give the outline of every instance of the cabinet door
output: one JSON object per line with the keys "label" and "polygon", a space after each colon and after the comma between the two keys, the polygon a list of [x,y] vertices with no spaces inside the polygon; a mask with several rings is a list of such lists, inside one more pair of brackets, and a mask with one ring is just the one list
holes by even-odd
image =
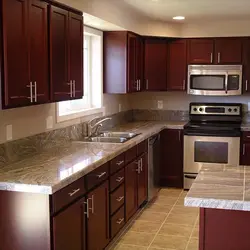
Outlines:
{"label": "cabinet door", "polygon": [[73,85],[73,98],[77,99],[78,98],[82,98],[83,94],[83,17],[80,15],[75,14],[70,12],[69,15],[69,78],[71,81]]}
{"label": "cabinet door", "polygon": [[213,63],[214,45],[214,40],[212,39],[190,39],[188,43],[188,63],[191,64],[211,64]]}
{"label": "cabinet door", "polygon": [[245,38],[243,44],[243,88],[243,92],[248,93],[250,92],[250,38]]}
{"label": "cabinet door", "polygon": [[96,250],[103,249],[109,242],[109,201],[108,180],[105,183],[95,189],[88,195],[89,213],[89,217],[87,221],[87,242],[89,250]]}
{"label": "cabinet door", "polygon": [[138,36],[136,40],[136,79],[138,82],[138,91],[144,90],[143,89],[143,56],[143,38],[139,36]]}
{"label": "cabinet door", "polygon": [[126,210],[125,208],[126,214],[126,221],[127,221],[134,215],[137,210],[137,198],[138,194],[137,189],[137,172],[139,168],[138,162],[136,160],[125,167],[125,194],[126,200],[125,198],[126,206]]}
{"label": "cabinet door", "polygon": [[242,54],[243,40],[240,38],[219,38],[215,40],[215,62],[218,64],[241,64],[242,62]]}
{"label": "cabinet door", "polygon": [[30,78],[34,86],[33,88],[34,92],[33,92],[36,97],[35,101],[38,103],[44,103],[49,101],[49,87],[48,64],[49,57],[48,46],[48,18],[47,14],[48,4],[44,2],[37,0],[31,0],[29,7],[29,21],[30,55]]}
{"label": "cabinet door", "polygon": [[63,211],[53,218],[53,229],[54,245],[53,250],[85,250],[85,223],[86,223],[84,211],[85,203],[85,199],[81,199],[81,200],[72,205]]}
{"label": "cabinet door", "polygon": [[142,205],[145,200],[147,200],[148,190],[148,155],[149,154],[145,153],[140,157],[141,164],[140,171],[138,174],[138,207]]}
{"label": "cabinet door", "polygon": [[166,74],[167,68],[167,44],[166,40],[146,39],[145,42],[145,61],[144,70],[146,90],[157,91],[163,91],[167,89],[167,72]]}
{"label": "cabinet door", "polygon": [[127,75],[128,83],[128,92],[133,92],[137,91],[138,86],[137,88],[136,70],[136,37],[134,34],[128,33],[128,59],[127,63],[128,67],[128,77]]}
{"label": "cabinet door", "polygon": [[247,142],[243,143],[242,142],[241,149],[241,161],[240,159],[241,165],[250,165],[250,143],[245,143]]}
{"label": "cabinet door", "polygon": [[51,99],[54,101],[60,101],[67,100],[71,99],[72,95],[72,86],[70,83],[70,79],[68,79],[68,11],[58,8],[54,6],[50,6],[50,56],[51,78]]}
{"label": "cabinet door", "polygon": [[28,44],[28,2],[23,0],[4,0],[1,2],[2,6],[2,12],[3,38],[4,78],[4,98],[3,107],[12,107],[23,106],[31,104],[29,84],[30,84],[29,69]]}
{"label": "cabinet door", "polygon": [[167,89],[170,90],[178,90],[182,91],[186,90],[187,68],[187,45],[186,40],[180,39],[182,40],[178,40],[172,41],[168,44],[168,62],[167,83]]}
{"label": "cabinet door", "polygon": [[182,130],[175,130],[167,129],[162,132],[161,136],[162,160],[160,172],[160,181],[162,186],[168,186],[182,188],[183,186],[183,134]]}

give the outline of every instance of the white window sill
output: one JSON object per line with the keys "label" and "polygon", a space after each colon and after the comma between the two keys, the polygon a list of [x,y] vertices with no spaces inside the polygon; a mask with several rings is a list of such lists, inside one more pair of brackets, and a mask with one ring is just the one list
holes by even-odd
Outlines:
{"label": "white window sill", "polygon": [[59,110],[57,107],[57,123],[58,123],[74,119],[80,118],[86,116],[102,113],[104,114],[105,108],[103,107],[101,108],[92,108],[84,110],[78,111],[79,112],[74,112],[59,116]]}

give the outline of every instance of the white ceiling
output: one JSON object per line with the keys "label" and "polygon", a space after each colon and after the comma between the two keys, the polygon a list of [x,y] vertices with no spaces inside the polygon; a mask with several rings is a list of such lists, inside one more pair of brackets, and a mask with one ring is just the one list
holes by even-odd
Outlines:
{"label": "white ceiling", "polygon": [[119,0],[129,5],[136,10],[149,17],[156,20],[176,22],[180,22],[172,20],[172,17],[177,16],[185,16],[186,20],[181,22],[192,22],[204,20],[205,21],[215,20],[250,19],[250,0]]}

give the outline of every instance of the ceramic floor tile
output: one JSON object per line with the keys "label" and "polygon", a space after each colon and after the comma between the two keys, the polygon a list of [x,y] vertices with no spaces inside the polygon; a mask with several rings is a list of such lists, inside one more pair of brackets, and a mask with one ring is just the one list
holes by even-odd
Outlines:
{"label": "ceramic floor tile", "polygon": [[179,197],[169,197],[160,195],[156,198],[155,203],[159,204],[172,205],[173,205],[177,202],[178,198]]}
{"label": "ceramic floor tile", "polygon": [[195,227],[193,230],[191,237],[194,238],[199,238],[199,228]]}
{"label": "ceramic floor tile", "polygon": [[172,214],[170,213],[166,221],[166,223],[174,224],[178,224],[185,225],[194,226],[197,219],[197,216],[195,216],[187,214]]}
{"label": "ceramic floor tile", "polygon": [[199,240],[194,238],[191,238],[189,242],[186,250],[198,250],[199,246]]}
{"label": "ceramic floor tile", "polygon": [[198,215],[199,211],[199,209],[190,207],[187,207],[179,205],[175,205],[171,212],[171,213],[176,214],[181,214],[186,213],[184,214]]}
{"label": "ceramic floor tile", "polygon": [[118,246],[114,249],[117,250],[147,250],[147,247],[138,246],[132,245],[122,244],[118,244]]}
{"label": "ceramic floor tile", "polygon": [[186,197],[179,197],[175,205],[183,205],[184,207],[184,198]]}
{"label": "ceramic floor tile", "polygon": [[170,249],[181,250],[185,250],[187,245],[188,239],[187,237],[171,236],[161,235],[157,235],[151,245],[151,247],[158,248]]}
{"label": "ceramic floor tile", "polygon": [[144,211],[137,219],[137,220],[141,220],[153,222],[157,222],[161,223],[165,220],[168,215],[168,214],[163,213],[159,213],[148,211]]}
{"label": "ceramic floor tile", "polygon": [[124,244],[129,244],[137,246],[146,247],[148,247],[152,241],[155,235],[156,234],[142,233],[129,231],[123,236],[119,242],[119,243]]}
{"label": "ceramic floor tile", "polygon": [[133,224],[129,230],[131,231],[138,232],[155,233],[159,230],[162,224],[162,222],[156,222],[148,221],[138,220],[134,222],[133,223]]}
{"label": "ceramic floor tile", "polygon": [[168,214],[172,208],[174,206],[172,205],[161,204],[155,203],[151,203],[153,204],[149,204],[145,209],[145,211],[157,212],[164,213]]}
{"label": "ceramic floor tile", "polygon": [[177,198],[181,195],[182,191],[181,189],[162,189],[159,191],[159,195],[170,197],[175,197]]}
{"label": "ceramic floor tile", "polygon": [[158,234],[165,235],[182,236],[187,237],[189,238],[192,232],[193,227],[192,226],[188,226],[175,224],[164,224]]}

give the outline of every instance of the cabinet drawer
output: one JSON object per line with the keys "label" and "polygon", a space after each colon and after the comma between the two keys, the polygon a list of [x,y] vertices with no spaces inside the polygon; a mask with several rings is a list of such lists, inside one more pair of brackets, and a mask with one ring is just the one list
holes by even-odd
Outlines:
{"label": "cabinet drawer", "polygon": [[137,146],[136,146],[132,148],[131,148],[125,152],[125,163],[126,165],[130,163],[131,162],[136,159],[137,155]]}
{"label": "cabinet drawer", "polygon": [[122,185],[114,192],[110,195],[110,199],[111,205],[110,210],[112,215],[123,203],[124,205],[124,184]]}
{"label": "cabinet drawer", "polygon": [[139,156],[144,153],[148,151],[148,141],[146,140],[137,145],[137,156]]}
{"label": "cabinet drawer", "polygon": [[112,160],[111,159],[110,166],[110,174],[111,174],[122,168],[125,164],[125,154],[122,154],[118,156]]}
{"label": "cabinet drawer", "polygon": [[242,135],[242,140],[245,142],[250,142],[250,131],[248,132],[243,132]]}
{"label": "cabinet drawer", "polygon": [[117,213],[112,216],[111,221],[111,238],[113,238],[120,230],[124,225],[125,224],[124,211],[124,206],[122,206],[117,212]]}
{"label": "cabinet drawer", "polygon": [[124,178],[125,172],[124,174],[124,169],[121,170],[117,173],[113,175],[110,179],[110,190],[111,192],[121,184],[124,183]]}
{"label": "cabinet drawer", "polygon": [[78,180],[67,186],[61,190],[60,190],[54,194],[52,196],[53,211],[54,213],[58,211],[62,208],[70,203],[79,197],[85,194],[86,190],[85,189],[85,181],[83,176],[82,178]]}
{"label": "cabinet drawer", "polygon": [[107,163],[103,165],[96,169],[86,176],[87,188],[88,190],[92,188],[108,178],[109,174],[109,163]]}

